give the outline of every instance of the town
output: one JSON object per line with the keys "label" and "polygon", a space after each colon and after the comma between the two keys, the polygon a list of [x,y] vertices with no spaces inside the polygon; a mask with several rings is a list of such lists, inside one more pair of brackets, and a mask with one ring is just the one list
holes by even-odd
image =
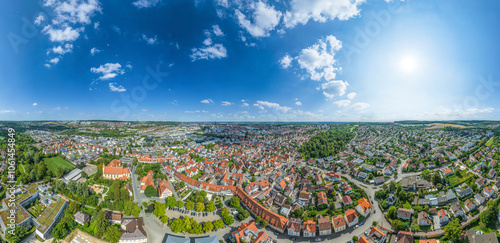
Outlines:
{"label": "town", "polygon": [[[79,121],[55,121],[51,122],[0,122],[0,172],[2,176],[2,206],[0,210],[1,237],[11,242],[124,242],[210,243],[227,242],[235,243],[308,242],[350,242],[371,243],[498,242],[500,215],[499,195],[500,191],[500,122],[441,123],[433,122],[355,123],[214,123]],[[15,130],[16,163],[14,185],[9,177],[8,129]]]}

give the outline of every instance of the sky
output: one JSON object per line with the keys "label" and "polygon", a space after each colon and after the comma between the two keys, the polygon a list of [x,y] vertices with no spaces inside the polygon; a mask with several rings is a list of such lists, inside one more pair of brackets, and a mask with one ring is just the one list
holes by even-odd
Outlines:
{"label": "sky", "polygon": [[49,0],[29,1],[4,0],[0,9],[0,74],[0,120],[93,120],[98,119],[136,121],[273,121],[284,122],[307,121],[333,121],[462,120],[500,120],[500,54],[500,2],[492,0],[479,1],[379,0],[126,0],[117,1],[97,0]]}

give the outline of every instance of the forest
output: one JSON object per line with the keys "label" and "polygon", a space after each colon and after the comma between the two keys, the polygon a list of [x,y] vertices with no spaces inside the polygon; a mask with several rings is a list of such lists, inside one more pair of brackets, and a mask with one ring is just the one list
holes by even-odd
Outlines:
{"label": "forest", "polygon": [[318,158],[322,158],[335,155],[343,150],[346,145],[354,138],[354,132],[352,132],[352,126],[347,124],[341,124],[337,125],[333,125],[330,130],[325,132],[321,132],[312,137],[309,141],[303,144],[298,150],[305,159]]}

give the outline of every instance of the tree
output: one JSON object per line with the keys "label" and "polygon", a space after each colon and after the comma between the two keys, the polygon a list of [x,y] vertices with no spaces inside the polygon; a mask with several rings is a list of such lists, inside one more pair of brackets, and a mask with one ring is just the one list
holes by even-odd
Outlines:
{"label": "tree", "polygon": [[357,242],[358,241],[358,237],[357,236],[353,236],[352,239],[352,241]]}
{"label": "tree", "polygon": [[176,207],[177,203],[177,202],[174,196],[171,196],[167,197],[166,201],[166,205],[170,208],[172,208]]}
{"label": "tree", "polygon": [[397,209],[393,206],[391,206],[390,208],[389,206],[388,213],[389,218],[394,219],[396,218],[397,213]]}
{"label": "tree", "polygon": [[206,206],[206,210],[210,212],[214,211],[215,209],[215,205],[213,201],[210,201]]}
{"label": "tree", "polygon": [[445,237],[451,240],[453,240],[453,242],[458,242],[458,240],[460,236],[462,233],[461,225],[460,224],[459,219],[454,219],[450,222],[444,227]]}
{"label": "tree", "polygon": [[203,197],[206,197],[207,193],[206,191],[200,191],[200,195]]}
{"label": "tree", "polygon": [[187,205],[185,206],[187,210],[191,210],[194,209],[195,204],[193,203],[195,202],[189,201],[185,204]]}
{"label": "tree", "polygon": [[184,224],[182,219],[177,218],[177,219],[170,221],[169,226],[174,233],[178,233],[185,230]]}
{"label": "tree", "polygon": [[441,182],[441,175],[440,177],[439,172],[436,171],[432,176],[431,180],[434,185],[440,184]]}
{"label": "tree", "polygon": [[105,239],[113,243],[117,243],[120,239],[121,235],[121,231],[119,227],[115,225],[110,225],[106,230],[106,232],[104,236]]}
{"label": "tree", "polygon": [[103,236],[106,231],[107,228],[110,224],[103,210],[100,210],[95,218],[95,228],[97,229],[96,236],[101,237],[99,236]]}
{"label": "tree", "polygon": [[260,224],[261,226],[265,228],[268,224],[269,223],[265,220],[262,220]]}
{"label": "tree", "polygon": [[178,200],[180,201],[177,201],[177,207],[181,208],[184,207],[184,202],[182,200]]}
{"label": "tree", "polygon": [[222,219],[217,219],[219,220],[214,221],[214,223],[213,223],[216,230],[219,229],[220,229],[224,227],[224,221],[223,223]]}
{"label": "tree", "polygon": [[150,185],[148,185],[145,190],[144,192],[146,196],[151,197],[156,197],[158,196],[157,191],[154,186]]}
{"label": "tree", "polygon": [[160,217],[164,215],[165,215],[166,209],[166,205],[160,202],[156,202],[155,204],[155,208],[153,213],[156,217]]}
{"label": "tree", "polygon": [[200,212],[204,210],[205,209],[205,205],[201,202],[197,202],[199,203],[196,203],[196,211]]}
{"label": "tree", "polygon": [[68,231],[66,223],[65,223],[61,221],[55,226],[52,232],[54,238],[57,239],[62,239],[67,235]]}
{"label": "tree", "polygon": [[230,215],[230,213],[227,207],[223,207],[221,210],[221,216],[224,218]]}
{"label": "tree", "polygon": [[230,199],[230,205],[234,207],[239,207],[240,205],[240,199],[238,197],[234,196]]}
{"label": "tree", "polygon": [[165,224],[165,222],[166,224],[169,220],[168,216],[165,215],[160,217],[160,221]]}
{"label": "tree", "polygon": [[225,224],[229,226],[233,224],[234,223],[234,219],[233,216],[230,215],[226,217],[225,216],[223,220]]}
{"label": "tree", "polygon": [[204,232],[208,233],[209,232],[213,230],[214,226],[211,221],[208,221],[203,224],[203,228]]}

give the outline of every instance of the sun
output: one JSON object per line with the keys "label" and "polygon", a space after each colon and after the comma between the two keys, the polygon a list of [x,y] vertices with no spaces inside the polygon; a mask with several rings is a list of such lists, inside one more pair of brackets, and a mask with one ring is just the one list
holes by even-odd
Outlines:
{"label": "sun", "polygon": [[417,68],[417,61],[415,57],[411,56],[408,55],[401,58],[399,62],[399,65],[402,71],[410,73],[411,72],[415,71]]}

